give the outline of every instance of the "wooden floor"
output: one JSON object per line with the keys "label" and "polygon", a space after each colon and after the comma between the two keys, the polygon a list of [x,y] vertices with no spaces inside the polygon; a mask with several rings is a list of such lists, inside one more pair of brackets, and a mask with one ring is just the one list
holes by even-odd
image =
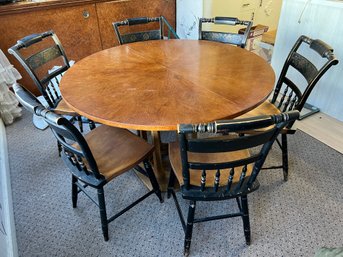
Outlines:
{"label": "wooden floor", "polygon": [[301,130],[322,142],[343,154],[343,122],[337,120],[323,113],[319,112],[304,119],[296,122],[295,127]]}

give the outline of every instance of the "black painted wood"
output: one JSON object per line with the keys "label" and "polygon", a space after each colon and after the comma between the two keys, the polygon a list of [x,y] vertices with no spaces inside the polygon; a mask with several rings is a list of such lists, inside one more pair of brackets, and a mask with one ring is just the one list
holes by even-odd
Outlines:
{"label": "black painted wood", "polygon": [[[53,31],[48,31],[43,33],[30,35],[18,40],[16,44],[8,49],[8,52],[13,55],[22,65],[28,73],[47,102],[50,108],[56,108],[62,97],[57,88],[59,84],[59,80],[55,79],[58,76],[62,76],[63,72],[70,68],[69,62],[62,45],[57,36]],[[50,72],[54,66],[58,67],[52,73]]]}
{"label": "black painted wood", "polygon": [[[334,65],[338,65],[338,60],[334,54],[333,48],[321,40],[319,39],[312,39],[309,37],[301,35],[292,48],[284,64],[275,88],[271,102],[277,106],[282,111],[296,110],[301,111],[312,91],[322,76]],[[296,83],[294,78],[298,78],[296,72],[306,80],[307,84],[302,87]],[[287,128],[290,128],[294,123],[290,123]],[[291,67],[295,69],[290,69]]]}
{"label": "black painted wood", "polygon": [[[13,88],[18,99],[26,109],[44,119],[49,125],[55,137],[58,141],[61,148],[61,157],[65,164],[70,170],[72,177],[72,204],[75,209],[77,206],[78,193],[82,192],[94,202],[99,208],[102,230],[105,241],[109,240],[108,233],[108,224],[126,212],[152,194],[155,193],[161,202],[163,201],[159,186],[149,161],[151,152],[143,153],[142,156],[137,156],[138,160],[143,160],[144,168],[140,167],[138,169],[149,178],[153,189],[109,218],[107,216],[104,192],[104,186],[114,178],[106,178],[101,172],[98,167],[97,162],[86,140],[78,129],[67,119],[43,107],[36,98],[29,92],[18,84],[14,84]],[[97,190],[98,199],[93,199],[88,193],[86,189],[88,186]],[[131,170],[132,166],[124,168],[125,172]],[[99,131],[96,129],[91,132],[93,136]],[[99,156],[99,158],[109,159],[104,156]],[[116,145],[112,146],[115,150]],[[110,155],[113,156],[113,151]]]}
{"label": "black painted wood", "polygon": [[[243,221],[246,244],[250,244],[250,228],[247,195],[252,192],[258,189],[259,185],[257,178],[271,147],[282,129],[299,117],[299,112],[296,110],[271,116],[260,116],[246,119],[226,120],[213,122],[205,124],[182,124],[178,126],[178,130],[181,160],[182,164],[182,180],[179,180],[183,199],[190,200],[187,222],[185,221],[173,188],[173,184],[178,171],[172,170],[168,187],[168,196],[172,195],[176,204],[178,213],[184,228],[185,232],[184,254],[188,256],[192,237],[193,224],[207,221],[227,218],[241,216]],[[200,218],[195,218],[195,209],[197,201],[216,201],[232,199],[236,198],[240,212]],[[213,161],[206,158],[207,162],[192,162],[189,156],[196,154],[202,155],[206,153],[215,154],[221,154],[224,152],[235,152],[239,150],[255,150],[250,155],[237,160],[228,159],[218,163]],[[190,136],[194,133],[209,133],[223,133],[227,135],[225,136],[206,138],[194,138]],[[214,180],[213,184],[206,183],[209,170],[215,171]],[[201,173],[200,180],[196,185],[192,177],[195,171]],[[247,129],[261,129],[253,135],[244,134]],[[251,173],[248,173],[248,165],[253,165]],[[233,180],[235,174],[239,175],[238,181]],[[227,173],[222,174],[225,169],[230,171]],[[179,167],[172,163],[172,167]]]}
{"label": "black painted wood", "polygon": [[[314,88],[323,75],[333,66],[338,64],[338,60],[334,54],[333,48],[321,40],[319,39],[315,39],[302,35],[298,39],[292,48],[284,64],[277,82],[275,88],[271,102],[273,104],[282,112],[293,110],[301,111]],[[278,145],[281,147],[282,153],[282,165],[280,166],[267,167],[263,169],[274,169],[283,168],[284,180],[288,181],[288,161],[287,138],[287,134],[293,134],[296,132],[292,128],[294,122],[290,122],[287,126],[287,129],[283,130],[281,141],[278,141]],[[295,82],[299,77],[303,77],[305,82],[304,85],[299,85]]]}
{"label": "black painted wood", "polygon": [[[240,48],[245,48],[248,36],[250,32],[252,25],[252,21],[244,21],[234,17],[216,17],[212,18],[199,18],[199,40],[206,40],[213,41],[235,45],[242,47]],[[232,26],[241,25],[245,29],[243,34],[226,32],[211,31],[207,31],[203,29],[203,23],[208,23],[226,25]]]}
{"label": "black painted wood", "polygon": [[[54,31],[50,30],[39,34],[32,34],[18,40],[16,44],[8,49],[8,52],[13,55],[21,64],[23,66],[46,101],[50,110],[55,110],[62,99],[59,89],[59,83],[65,71],[67,71],[70,67],[69,62],[64,49],[60,41]],[[74,117],[78,122],[81,131],[83,131],[82,118],[70,109],[65,114]],[[93,121],[88,121],[91,129],[95,128]]]}
{"label": "black painted wood", "polygon": [[[165,38],[171,39],[172,38],[178,39],[179,38],[175,31],[163,15],[159,17],[143,17],[129,18],[125,20],[112,23],[117,38],[120,45],[139,41],[154,40],[161,40]],[[150,23],[154,23],[158,25],[155,29],[146,30],[144,31],[127,33],[121,32],[120,27],[126,26],[128,27],[138,25],[147,24]]]}

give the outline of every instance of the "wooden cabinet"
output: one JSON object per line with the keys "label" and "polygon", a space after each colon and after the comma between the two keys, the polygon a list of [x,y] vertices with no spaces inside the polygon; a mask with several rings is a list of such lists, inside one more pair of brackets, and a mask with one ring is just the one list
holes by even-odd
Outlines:
{"label": "wooden cabinet", "polygon": [[47,0],[39,3],[27,2],[20,2],[4,6],[0,6],[0,48],[4,52],[11,62],[19,71],[24,78],[19,82],[38,95],[38,91],[31,81],[28,75],[22,67],[12,56],[7,53],[7,49],[11,46],[15,44],[17,40],[30,34],[43,32],[51,29],[55,31],[65,49],[69,59],[77,61],[93,53],[113,46],[117,44],[112,26],[112,22],[124,19],[130,17],[165,15],[168,20],[175,28],[175,0],[129,0],[125,1],[83,0]]}

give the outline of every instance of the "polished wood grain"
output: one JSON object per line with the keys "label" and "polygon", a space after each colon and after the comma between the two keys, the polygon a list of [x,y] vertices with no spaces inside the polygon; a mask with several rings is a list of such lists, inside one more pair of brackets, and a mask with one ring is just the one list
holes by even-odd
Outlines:
{"label": "polished wood grain", "polygon": [[[52,30],[57,34],[64,48],[69,59],[77,61],[95,52],[102,50],[97,20],[95,5],[91,5],[77,6],[64,8],[44,10],[0,16],[0,32],[1,38],[0,43],[0,47],[6,55],[10,61],[18,70],[21,74],[23,79],[19,81],[28,89],[32,92],[39,94],[38,90],[22,66],[12,55],[8,54],[7,49],[15,44],[17,40],[33,33],[41,33],[45,31]],[[82,14],[86,9],[89,13],[89,18],[85,19]]]}
{"label": "polished wood grain", "polygon": [[153,152],[154,148],[151,144],[149,144],[144,140],[138,137],[127,130],[105,126],[100,126],[85,135],[85,138],[96,161],[100,172],[106,179],[108,181],[134,167],[140,163],[149,156]]}
{"label": "polished wood grain", "polygon": [[275,75],[270,65],[256,55],[243,49],[228,45],[207,41],[167,40],[132,43],[104,50],[87,57],[77,63],[66,73],[61,82],[60,88],[65,101],[73,109],[82,115],[98,122],[112,126],[141,130],[161,131],[166,130],[176,130],[177,124],[207,122],[224,118],[234,118],[252,109],[262,103],[269,95],[274,85]]}
{"label": "polished wood grain", "polygon": [[[100,2],[107,1],[109,0],[42,0],[38,1],[23,1],[12,3],[1,5],[0,6],[0,15],[3,14],[9,14],[20,13],[29,12],[54,8],[66,7],[70,7],[87,4],[94,4]],[[120,0],[111,0],[114,1],[122,1]]]}
{"label": "polished wood grain", "polygon": [[175,0],[124,0],[42,0],[38,2],[26,1],[0,5],[0,48],[19,71],[23,77],[20,81],[24,86],[37,95],[39,95],[38,89],[34,85],[30,77],[18,62],[12,56],[7,53],[7,49],[11,46],[15,44],[17,40],[25,36],[35,33],[40,33],[49,30],[54,30],[60,39],[69,59],[77,61],[95,52],[114,46],[117,42],[115,38],[112,23],[114,21],[130,17],[147,16],[155,16],[164,15],[175,28]]}

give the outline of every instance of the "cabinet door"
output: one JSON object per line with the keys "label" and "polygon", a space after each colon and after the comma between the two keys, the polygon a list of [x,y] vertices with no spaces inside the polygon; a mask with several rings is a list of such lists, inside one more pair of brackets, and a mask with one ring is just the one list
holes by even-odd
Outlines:
{"label": "cabinet door", "polygon": [[165,16],[169,23],[175,28],[175,0],[130,0],[126,1],[106,2],[97,3],[96,5],[100,30],[103,49],[109,48],[119,44],[116,37],[112,26],[112,22],[124,20],[128,18],[139,17],[154,17],[162,15]]}
{"label": "cabinet door", "polygon": [[56,8],[41,10],[34,10],[26,12],[0,16],[0,32],[1,38],[0,43],[0,47],[9,59],[12,64],[17,68],[23,77],[20,81],[23,85],[33,92],[37,94],[39,93],[28,75],[22,67],[12,56],[7,53],[7,49],[11,46],[15,44],[17,40],[30,34],[43,32],[49,30],[54,30],[66,51],[68,58],[76,61],[102,49],[97,21],[95,6],[94,4],[71,7]]}

